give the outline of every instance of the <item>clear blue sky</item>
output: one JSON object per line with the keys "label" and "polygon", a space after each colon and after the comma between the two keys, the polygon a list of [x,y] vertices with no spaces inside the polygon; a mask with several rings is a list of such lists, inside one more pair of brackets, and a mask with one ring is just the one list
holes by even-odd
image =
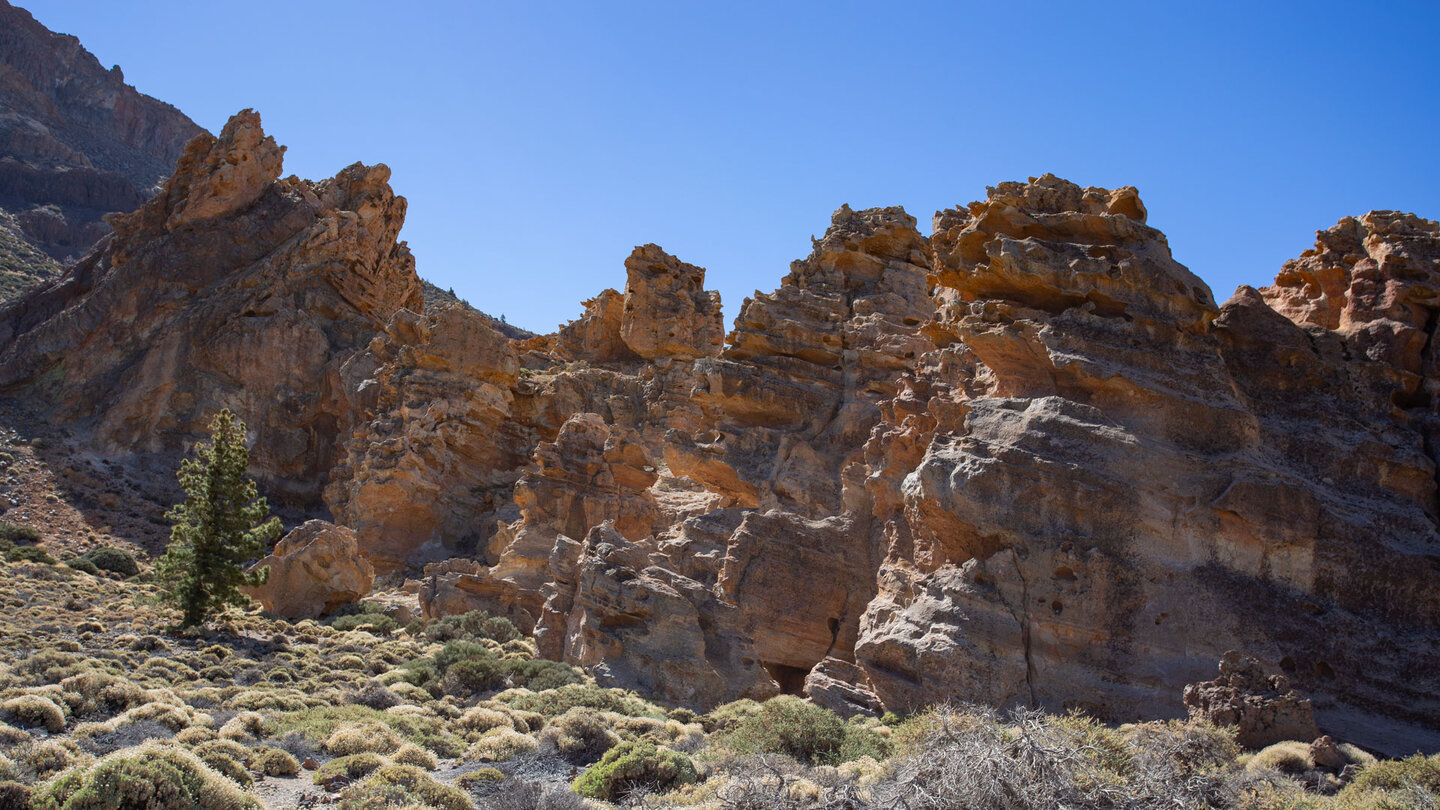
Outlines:
{"label": "clear blue sky", "polygon": [[1038,2],[932,3],[351,2],[254,0],[244,5],[148,0],[18,0],[51,29],[74,34],[107,66],[118,63],[136,88],[176,105],[213,132],[240,108],[254,107],[287,151],[287,171],[317,180],[356,160],[390,164],[394,188],[411,200],[405,231],[423,276],[518,325],[545,332],[580,313],[580,301],[608,286],[624,288],[623,260],[634,245],[652,241],[708,271],[732,320],[743,297],[775,286],[839,206],[905,205],[927,234],[934,210],[984,198],[986,185],[1050,171],[1084,185],[1136,185],[1175,254],[1226,299],[1239,283],[1262,285],[1340,217],[1388,207],[1440,218],[1440,4],[1433,2],[1327,3]]}

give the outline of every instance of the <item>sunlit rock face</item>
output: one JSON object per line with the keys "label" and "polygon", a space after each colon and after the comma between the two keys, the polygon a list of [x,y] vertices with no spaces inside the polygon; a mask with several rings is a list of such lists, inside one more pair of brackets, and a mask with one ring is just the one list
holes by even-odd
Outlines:
{"label": "sunlit rock face", "polygon": [[746,300],[722,344],[718,295],[704,289],[705,271],[648,244],[627,257],[625,290],[604,290],[555,335],[508,338],[467,306],[424,306],[412,258],[397,238],[405,210],[383,167],[353,166],[320,183],[280,178],[282,150],[248,111],[190,145],[161,193],[133,213],[111,218],[116,232],[57,282],[0,313],[0,391],[69,426],[101,453],[164,465],[201,436],[214,410],[231,407],[251,426],[253,470],[270,496],[353,531],[354,548],[379,574],[424,571],[415,591],[427,618],[481,608],[534,632],[542,654],[589,667],[602,681],[694,707],[779,693],[808,694],[847,713],[913,709],[942,700],[1084,709],[1111,720],[1183,714],[1182,687],[1205,680],[1229,649],[1259,660],[1310,696],[1319,729],[1386,751],[1440,746],[1440,602],[1437,579],[1435,302],[1440,299],[1440,231],[1432,221],[1381,211],[1341,223],[1262,291],[1244,287],[1223,304],[1173,256],[1134,190],[1083,188],[1052,176],[996,186],[981,203],[938,213],[929,238],[901,208],[842,209],[774,292]]}
{"label": "sunlit rock face", "polygon": [[[1433,413],[1422,356],[1381,340],[1358,312],[1376,310],[1352,292],[1347,317],[1333,317],[1321,287],[1294,289],[1314,277],[1339,290],[1368,289],[1373,300],[1406,300],[1381,331],[1433,330],[1427,294],[1403,291],[1399,279],[1422,288],[1438,269],[1434,224],[1380,213],[1342,224],[1337,231],[1367,233],[1341,269],[1325,245],[1339,241],[1336,230],[1321,234],[1319,251],[1288,265],[1264,296],[1247,287],[1217,308],[1204,285],[1171,258],[1162,234],[1148,227],[1134,190],[1083,189],[1049,176],[1024,184],[1002,184],[982,203],[936,215],[937,319],[925,328],[940,348],[922,358],[868,445],[869,483],[886,560],[878,572],[878,593],[862,621],[857,655],[887,707],[913,707],[959,694],[988,703],[1080,707],[1114,719],[1179,712],[1175,684],[1203,679],[1226,650],[1237,649],[1280,666],[1315,699],[1320,726],[1381,744],[1367,715],[1382,713],[1414,725],[1390,738],[1417,742],[1435,727],[1436,597],[1435,464],[1425,442]],[[1378,278],[1366,256],[1391,256],[1392,280]],[[1266,304],[1267,297],[1302,322],[1295,323]],[[1429,346],[1429,331],[1409,341]]]}
{"label": "sunlit rock face", "polygon": [[247,110],[233,117],[219,136],[197,135],[158,195],[134,212],[109,218],[115,232],[60,278],[0,311],[0,390],[92,434],[97,447],[111,454],[173,454],[204,434],[212,414],[224,406],[236,411],[250,427],[254,468],[271,497],[299,505],[314,504],[337,458],[336,439],[348,432],[354,409],[341,368],[350,355],[367,345],[400,307],[420,308],[420,285],[409,250],[397,240],[406,204],[389,189],[387,167],[356,164],[319,183],[280,177],[283,148],[262,132],[258,115]]}

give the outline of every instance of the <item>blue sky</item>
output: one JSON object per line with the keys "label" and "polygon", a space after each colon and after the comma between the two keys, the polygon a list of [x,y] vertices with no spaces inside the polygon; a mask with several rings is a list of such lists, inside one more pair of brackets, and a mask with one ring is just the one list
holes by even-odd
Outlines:
{"label": "blue sky", "polygon": [[1382,207],[1440,216],[1440,3],[1042,3],[354,2],[253,0],[243,6],[154,0],[18,0],[49,28],[76,35],[106,66],[119,63],[134,86],[180,108],[213,132],[236,110],[253,106],[287,151],[285,171],[318,180],[357,160],[390,164],[393,186],[411,202],[405,231],[423,276],[519,326],[546,332],[579,313],[581,301],[606,287],[624,288],[623,260],[634,245],[652,242],[709,271],[708,286],[721,290],[728,322],[753,290],[772,290],[840,206],[904,205],[928,234],[932,212],[985,197],[985,186],[1051,171],[1083,185],[1135,185],[1176,255],[1226,299],[1238,284],[1262,285],[1340,217]]}

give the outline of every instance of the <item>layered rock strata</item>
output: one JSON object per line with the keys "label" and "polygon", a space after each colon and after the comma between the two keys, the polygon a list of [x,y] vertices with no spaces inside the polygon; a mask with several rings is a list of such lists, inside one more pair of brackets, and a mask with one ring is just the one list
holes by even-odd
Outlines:
{"label": "layered rock strata", "polygon": [[581,318],[552,335],[508,337],[460,304],[424,306],[408,250],[396,240],[405,209],[380,168],[354,166],[321,183],[279,178],[281,150],[245,112],[215,138],[194,140],[161,194],[134,213],[113,219],[116,233],[55,284],[0,313],[0,389],[88,436],[99,451],[172,461],[220,406],[237,410],[253,429],[255,470],[271,494],[355,530],[356,549],[382,573],[425,568],[415,588],[426,617],[482,608],[533,631],[543,654],[589,667],[603,681],[695,707],[786,691],[850,712],[908,711],[942,700],[1085,709],[1111,721],[1183,714],[1180,693],[1232,648],[1263,660],[1311,696],[1319,729],[1386,751],[1440,746],[1440,599],[1437,593],[1435,304],[1440,297],[1440,227],[1411,215],[1377,212],[1341,223],[1262,291],[1243,287],[1224,305],[1174,257],[1133,189],[1085,189],[1051,176],[996,186],[984,201],[938,214],[928,239],[902,209],[841,210],[774,292],[748,299],[722,345],[717,295],[704,289],[704,271],[646,244],[626,260],[626,287],[590,299]]}

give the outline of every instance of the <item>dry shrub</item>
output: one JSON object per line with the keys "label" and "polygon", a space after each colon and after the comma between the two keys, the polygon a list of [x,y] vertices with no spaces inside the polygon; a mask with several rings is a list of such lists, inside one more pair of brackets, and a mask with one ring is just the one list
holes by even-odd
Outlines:
{"label": "dry shrub", "polygon": [[259,804],[234,783],[217,773],[194,755],[178,747],[152,743],[141,747],[114,752],[89,768],[77,768],[36,789],[32,798],[32,806],[37,810],[109,810],[126,807],[141,807],[152,810],[258,810]]}
{"label": "dry shrub", "polygon": [[0,720],[22,728],[31,728],[42,727],[51,734],[62,732],[66,723],[65,714],[60,705],[44,697],[34,694],[24,694],[0,702]]}
{"label": "dry shrub", "polygon": [[461,730],[476,737],[495,728],[504,727],[520,731],[516,727],[511,715],[507,712],[481,706],[476,706],[466,711],[454,724]]}
{"label": "dry shrub", "polygon": [[244,711],[229,720],[220,728],[218,735],[223,738],[248,743],[264,737],[266,733],[264,716],[255,711]]}
{"label": "dry shrub", "polygon": [[254,750],[250,765],[253,769],[269,777],[292,777],[298,775],[301,767],[300,762],[289,752],[277,748],[266,746],[262,746]]}
{"label": "dry shrub", "polygon": [[428,771],[433,771],[438,765],[437,757],[431,752],[412,743],[406,743],[389,756],[392,762],[418,767]]}
{"label": "dry shrub", "polygon": [[388,754],[399,748],[405,742],[396,732],[386,726],[369,722],[363,723],[344,724],[335,730],[327,739],[324,745],[326,751],[335,756],[346,756],[366,752]]}
{"label": "dry shrub", "polygon": [[465,793],[454,787],[440,783],[419,768],[404,765],[388,764],[374,771],[360,782],[347,788],[340,794],[338,806],[341,810],[361,810],[375,807],[417,805],[442,810],[471,810],[474,806]]}
{"label": "dry shrub", "polygon": [[620,742],[620,738],[609,727],[615,715],[583,707],[574,707],[552,720],[540,734],[538,739],[541,744],[553,748],[558,755],[577,765],[589,764],[598,760],[611,748]]}
{"label": "dry shrub", "polygon": [[491,730],[474,742],[466,751],[463,758],[467,762],[506,762],[522,755],[534,752],[538,749],[539,743],[534,737],[517,732],[508,727],[500,727]]}

